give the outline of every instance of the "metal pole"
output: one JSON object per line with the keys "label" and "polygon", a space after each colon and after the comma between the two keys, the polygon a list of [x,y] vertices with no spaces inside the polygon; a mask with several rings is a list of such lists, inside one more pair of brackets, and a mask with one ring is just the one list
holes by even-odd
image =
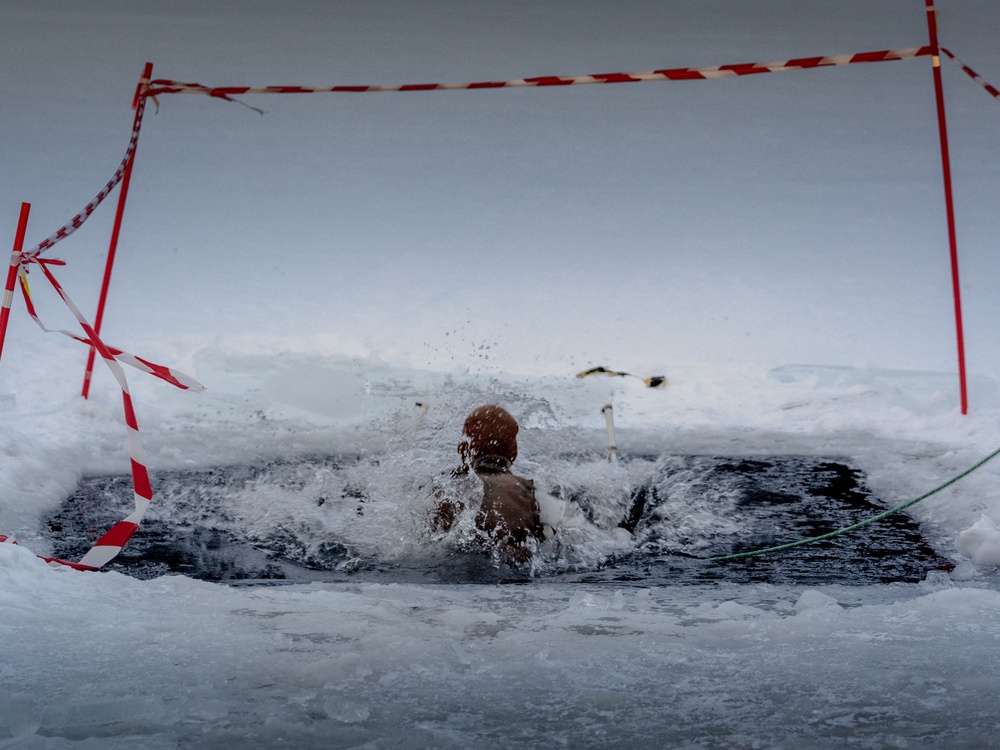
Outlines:
{"label": "metal pole", "polygon": [[[121,184],[120,192],[98,304],[94,322],[95,333],[100,334],[115,257],[135,156],[134,149],[126,164]],[[137,87],[132,107],[136,110],[134,130],[137,126],[143,115],[145,90],[151,77],[152,63],[147,62]],[[90,346],[82,390],[83,399],[88,398],[93,368],[95,361],[95,348]]]}
{"label": "metal pole", "polygon": [[944,96],[940,66],[940,52],[937,34],[937,20],[933,0],[925,0],[929,35],[933,65],[933,76],[936,100],[946,208],[957,341],[961,413],[968,414],[968,402],[964,340],[957,245],[950,162],[947,133]]}
{"label": "metal pole", "polygon": [[10,311],[13,299],[15,284],[19,268],[30,207],[30,203],[22,202],[20,212],[3,298],[2,307],[0,307],[0,357],[3,349]]}
{"label": "metal pole", "polygon": [[602,413],[605,415],[608,444],[609,456],[610,461],[616,461],[618,458],[618,450],[616,442],[613,415],[613,406],[609,403],[602,408]]}

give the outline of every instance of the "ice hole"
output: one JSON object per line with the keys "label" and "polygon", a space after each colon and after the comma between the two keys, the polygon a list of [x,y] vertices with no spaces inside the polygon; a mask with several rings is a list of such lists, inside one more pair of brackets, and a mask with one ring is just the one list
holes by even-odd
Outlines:
{"label": "ice hole", "polygon": [[[142,579],[175,573],[212,581],[254,583],[349,581],[452,583],[525,582],[615,582],[642,585],[702,584],[712,582],[823,585],[922,581],[929,571],[946,568],[948,563],[926,541],[913,517],[900,513],[836,538],[765,556],[717,564],[704,558],[764,548],[830,532],[876,515],[887,507],[867,489],[862,473],[841,460],[801,456],[736,457],[667,455],[627,458],[614,464],[594,455],[563,456],[551,461],[535,480],[542,489],[577,504],[593,524],[592,531],[567,530],[542,545],[526,569],[504,565],[479,548],[430,530],[428,518],[433,501],[427,488],[434,475],[399,456],[307,456],[195,471],[160,472],[154,475],[155,499],[140,530],[108,568]],[[114,521],[126,515],[133,501],[130,476],[87,477],[48,521],[57,557],[78,559]],[[613,534],[620,520],[631,515],[636,526],[631,539]]]}

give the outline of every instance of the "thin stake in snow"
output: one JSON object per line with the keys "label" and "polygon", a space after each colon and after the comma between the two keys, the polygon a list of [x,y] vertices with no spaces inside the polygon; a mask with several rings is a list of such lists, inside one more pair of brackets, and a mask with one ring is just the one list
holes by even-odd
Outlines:
{"label": "thin stake in snow", "polygon": [[602,408],[602,412],[605,417],[608,443],[609,457],[612,462],[617,461],[618,457],[618,451],[615,434],[615,430],[613,416],[613,406],[609,403]]}
{"label": "thin stake in snow", "polygon": [[964,339],[955,216],[944,97],[940,65],[939,45],[937,34],[937,16],[932,0],[925,0],[929,38],[933,64],[933,77],[936,103],[945,200],[955,322],[960,393],[960,406],[962,415],[968,413],[968,401]]}
{"label": "thin stake in snow", "polygon": [[7,329],[10,311],[12,305],[15,282],[21,263],[23,243],[30,209],[30,204],[22,202],[18,224],[6,280],[2,304],[0,308],[0,356],[1,358]]}
{"label": "thin stake in snow", "polygon": [[[121,186],[99,299],[94,321],[94,330],[98,335],[101,330],[108,291],[116,253],[119,236],[132,173],[140,128],[145,106],[146,92],[152,72],[152,63],[147,62],[136,89],[132,105],[135,112],[132,137],[129,150],[123,163]],[[95,348],[91,347],[89,351],[82,389],[82,396],[86,399],[89,394],[91,379],[95,356]]]}

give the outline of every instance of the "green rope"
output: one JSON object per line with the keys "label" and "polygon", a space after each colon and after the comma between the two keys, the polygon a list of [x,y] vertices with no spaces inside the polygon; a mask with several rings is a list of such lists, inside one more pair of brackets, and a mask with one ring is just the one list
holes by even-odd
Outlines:
{"label": "green rope", "polygon": [[707,558],[709,561],[720,562],[735,560],[762,555],[793,548],[839,536],[877,522],[885,518],[908,508],[936,494],[977,470],[1000,454],[999,448],[976,464],[932,490],[908,502],[885,511],[867,519],[846,527],[820,535],[788,543],[757,550],[715,557]]}

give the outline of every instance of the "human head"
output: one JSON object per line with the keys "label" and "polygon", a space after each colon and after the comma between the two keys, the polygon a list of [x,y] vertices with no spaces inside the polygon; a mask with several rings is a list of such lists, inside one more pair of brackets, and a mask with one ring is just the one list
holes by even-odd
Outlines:
{"label": "human head", "polygon": [[465,463],[487,456],[498,456],[513,463],[517,456],[517,441],[518,423],[505,409],[495,405],[484,405],[472,411],[466,419],[463,428],[464,440],[458,445],[458,450]]}

